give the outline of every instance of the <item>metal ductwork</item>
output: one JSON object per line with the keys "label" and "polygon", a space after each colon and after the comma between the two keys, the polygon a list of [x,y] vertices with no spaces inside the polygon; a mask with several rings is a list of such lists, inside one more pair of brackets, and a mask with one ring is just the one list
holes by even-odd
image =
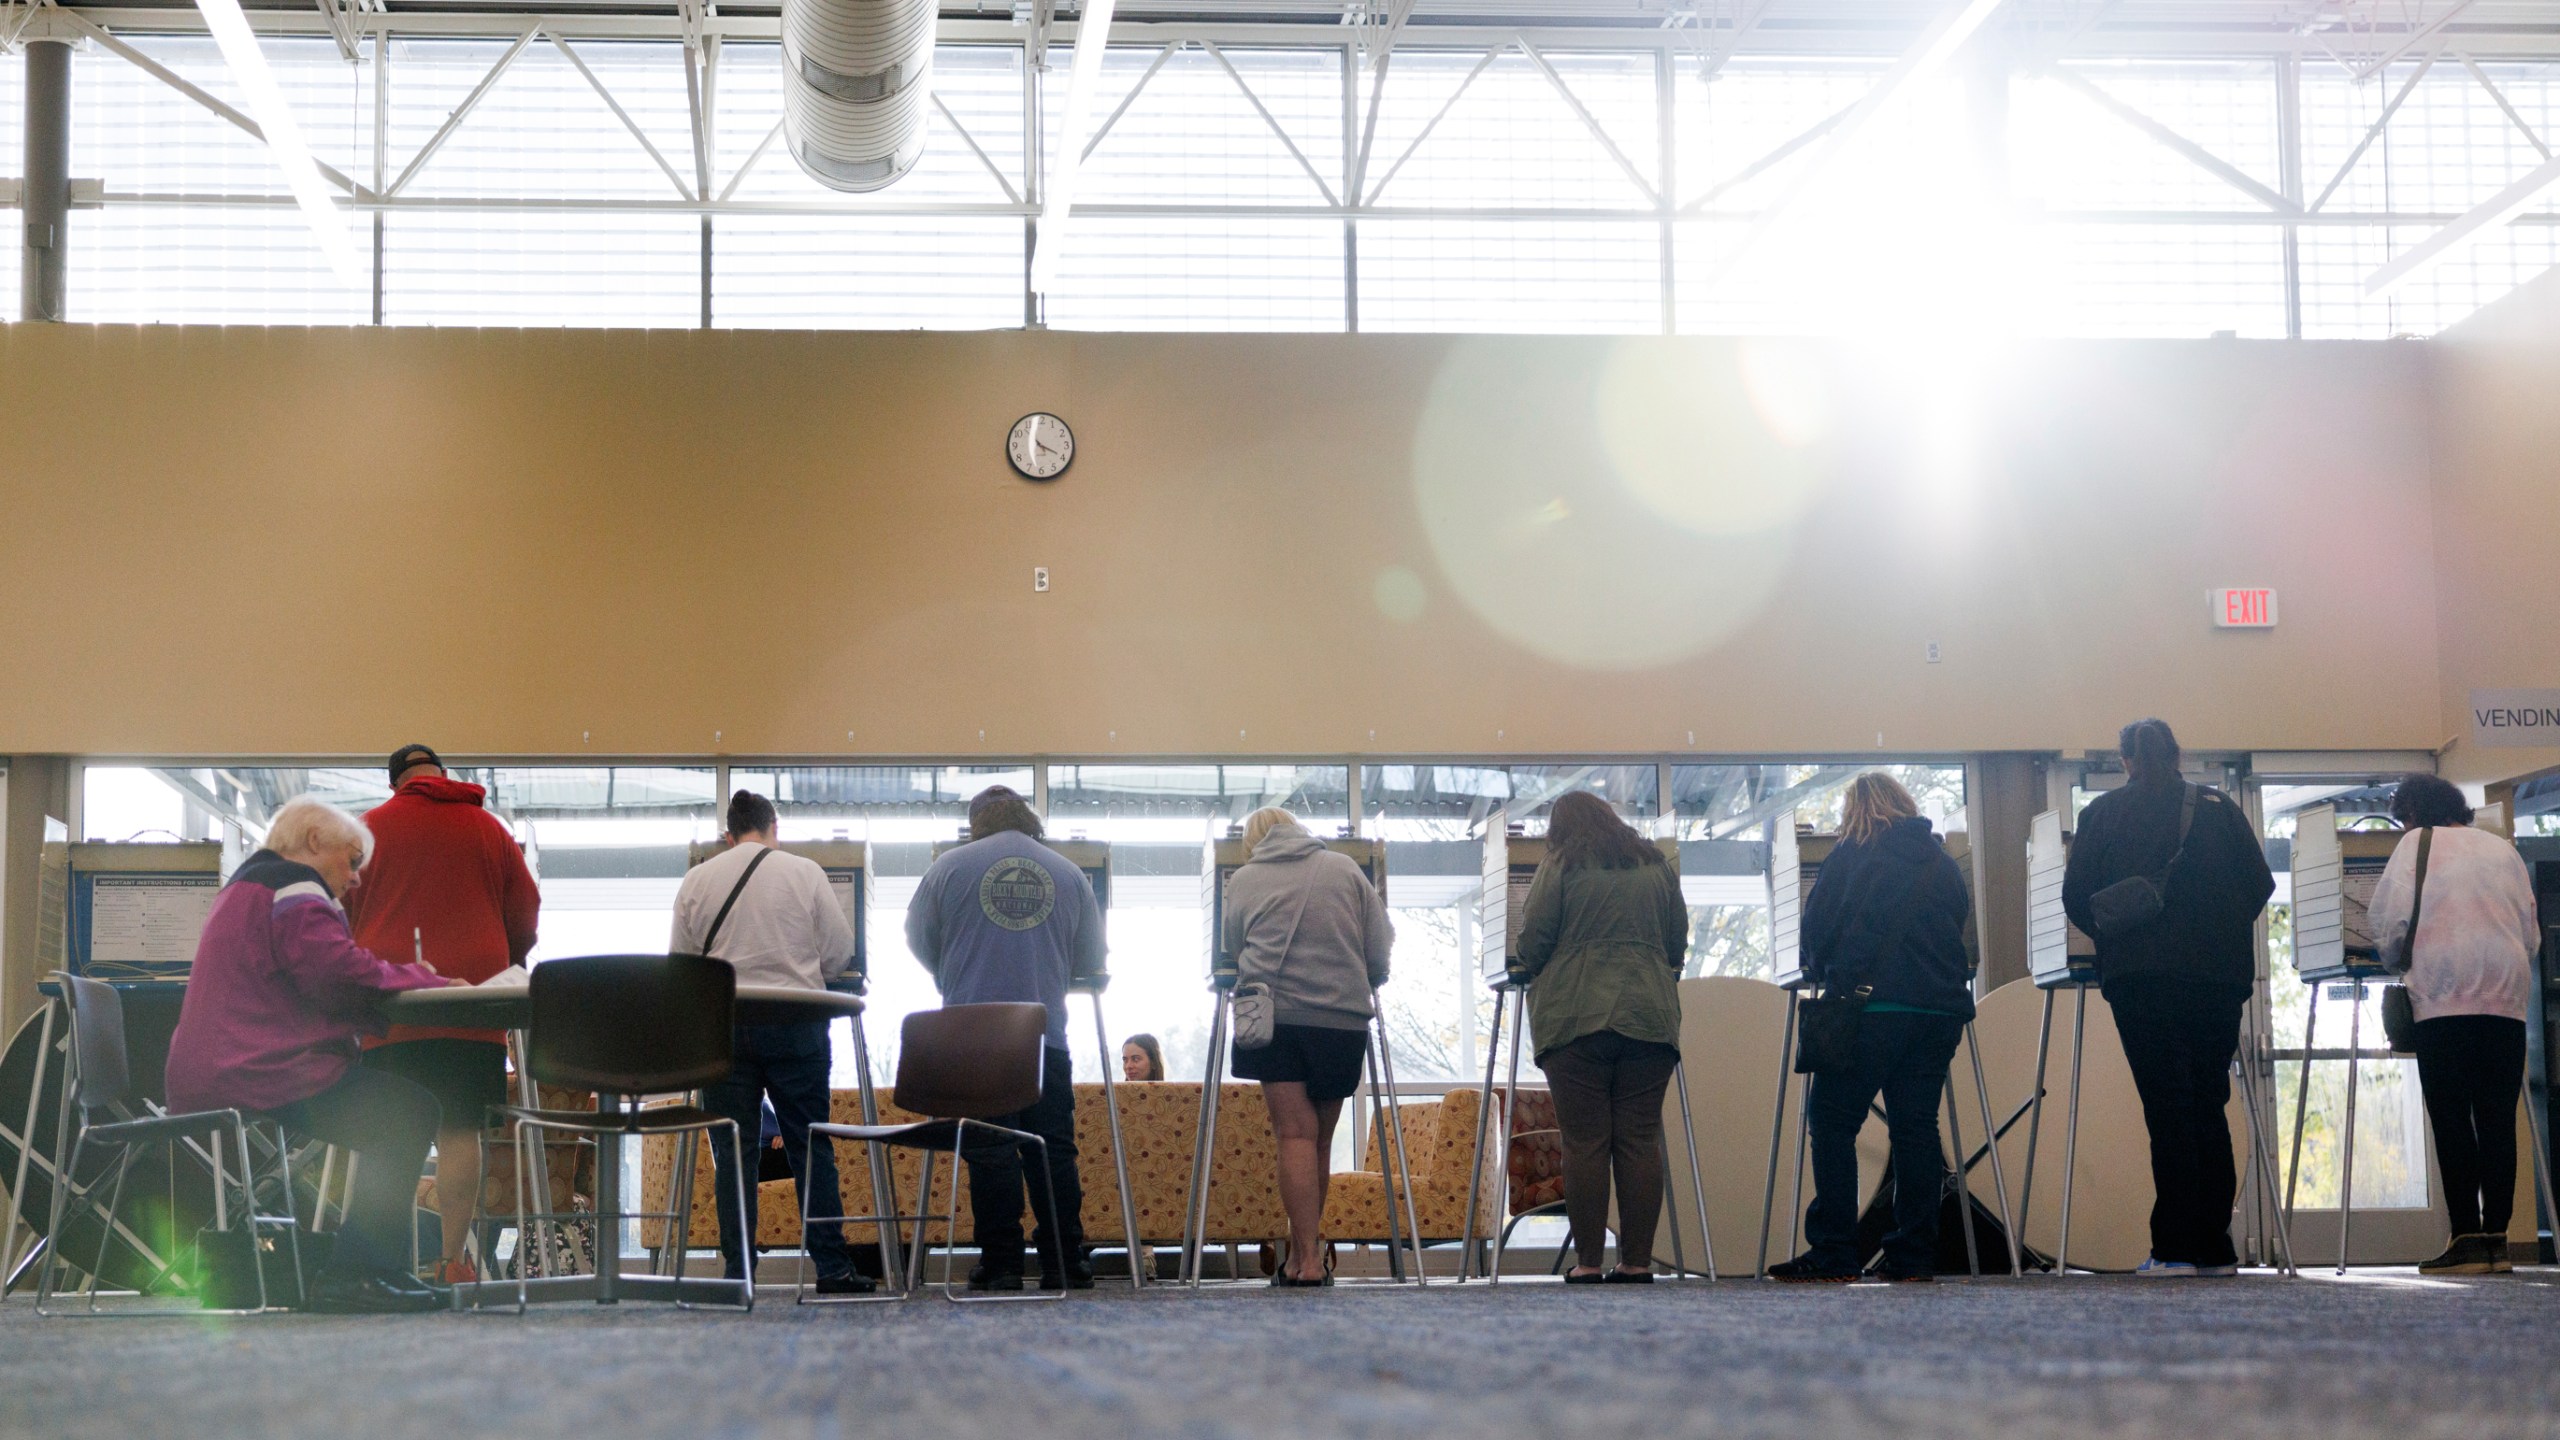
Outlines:
{"label": "metal ductwork", "polygon": [[786,139],[796,160],[811,177],[835,190],[860,192],[881,189],[907,174],[924,151],[937,0],[783,0],[780,20],[784,81]]}

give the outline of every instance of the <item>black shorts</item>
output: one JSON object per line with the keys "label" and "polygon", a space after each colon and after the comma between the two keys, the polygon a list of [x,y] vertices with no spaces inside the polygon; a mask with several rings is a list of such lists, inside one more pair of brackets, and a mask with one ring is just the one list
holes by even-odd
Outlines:
{"label": "black shorts", "polygon": [[476,1129],[484,1123],[486,1109],[508,1103],[504,1045],[490,1042],[441,1037],[391,1043],[368,1051],[364,1058],[365,1067],[407,1078],[432,1093],[441,1108],[444,1129]]}
{"label": "black shorts", "polygon": [[1265,1082],[1299,1082],[1305,1084],[1311,1102],[1324,1104],[1350,1097],[1362,1083],[1368,1040],[1367,1029],[1340,1029],[1284,1023],[1275,1025],[1272,1043],[1260,1049],[1234,1048],[1231,1067],[1238,1078]]}

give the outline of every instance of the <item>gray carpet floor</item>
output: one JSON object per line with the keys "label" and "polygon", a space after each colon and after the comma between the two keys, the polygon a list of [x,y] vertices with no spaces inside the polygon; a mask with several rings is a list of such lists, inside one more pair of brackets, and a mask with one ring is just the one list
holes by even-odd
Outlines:
{"label": "gray carpet floor", "polygon": [[983,1436],[998,1440],[1247,1440],[1294,1436],[2081,1437],[2299,1436],[2335,1440],[2560,1436],[2560,1272],[2433,1282],[2402,1272],[2197,1283],[2084,1277],[1911,1286],[1785,1287],[1749,1281],[1636,1289],[1507,1282],[1498,1289],[1091,1293],[1054,1305],[958,1307],[928,1296],[905,1306],[799,1308],[770,1292],[750,1316],[566,1305],[514,1315],[45,1321],[20,1297],[0,1307],[0,1436],[200,1437],[209,1436],[445,1437],[486,1433],[641,1440],[712,1436]]}

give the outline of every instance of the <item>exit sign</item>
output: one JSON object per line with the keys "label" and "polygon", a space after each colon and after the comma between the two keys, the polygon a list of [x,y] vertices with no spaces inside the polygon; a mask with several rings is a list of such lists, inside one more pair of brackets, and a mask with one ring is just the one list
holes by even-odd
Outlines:
{"label": "exit sign", "polygon": [[2209,592],[2213,622],[2217,628],[2273,628],[2277,622],[2277,593],[2271,588],[2213,589]]}

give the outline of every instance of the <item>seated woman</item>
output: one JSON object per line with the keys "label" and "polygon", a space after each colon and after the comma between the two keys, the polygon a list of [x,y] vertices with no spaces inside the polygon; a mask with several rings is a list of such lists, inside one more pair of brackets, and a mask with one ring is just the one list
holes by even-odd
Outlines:
{"label": "seated woman", "polygon": [[1830,995],[1870,992],[1857,1026],[1853,1064],[1814,1074],[1809,1109],[1815,1196],[1804,1217],[1805,1255],[1771,1267],[1771,1278],[1791,1282],[1849,1282],[1860,1277],[1857,1138],[1880,1091],[1891,1142],[1894,1228],[1884,1238],[1877,1275],[1892,1282],[1934,1280],[1940,1201],[1945,1171],[1939,1117],[1949,1064],[1974,1009],[1962,927],[1970,906],[1961,873],[1906,790],[1888,775],[1870,772],[1850,782],[1841,833],[1804,904],[1802,935],[1807,973]]}
{"label": "seated woman", "polygon": [[1357,862],[1329,850],[1284,809],[1266,806],[1246,818],[1243,835],[1250,858],[1228,881],[1221,946],[1238,957],[1239,983],[1268,986],[1275,1023],[1270,1044],[1233,1050],[1235,1076],[1260,1082],[1274,1133],[1279,1190],[1290,1224],[1288,1262],[1271,1277],[1275,1287],[1325,1286],[1327,1246],[1321,1233],[1333,1135],[1343,1102],[1358,1088],[1363,1075],[1375,988],[1386,980],[1393,934],[1384,901]]}
{"label": "seated woman", "polygon": [[441,1114],[432,1094],[412,1081],[358,1065],[360,1038],[387,1029],[378,1003],[392,993],[454,984],[423,964],[392,964],[353,944],[341,902],[371,851],[372,834],[346,812],[305,796],[278,810],[263,848],[244,861],[218,896],[203,932],[171,1045],[167,1074],[169,1103],[179,1111],[237,1109],[277,1120],[291,1133],[351,1149],[359,1160],[353,1196],[326,1267],[310,1287],[311,1308],[346,1313],[395,1313],[435,1309],[444,1293],[419,1282],[410,1271],[415,1194]]}
{"label": "seated woman", "polygon": [[1153,1034],[1139,1033],[1131,1035],[1124,1043],[1121,1053],[1124,1080],[1130,1082],[1160,1082],[1167,1078],[1160,1043]]}
{"label": "seated woman", "polygon": [[[1558,798],[1549,815],[1546,856],[1529,887],[1513,965],[1528,981],[1527,1014],[1536,1062],[1546,1072],[1563,1149],[1565,1203],[1577,1263],[1566,1275],[1567,1284],[1652,1283],[1652,1243],[1664,1195],[1662,1107],[1677,1064],[1681,1008],[1677,984],[1687,951],[1689,918],[1678,880],[1659,848],[1642,837],[1597,795],[1575,791]],[[1613,1175],[1620,1221],[1618,1266],[1602,1269]]]}

